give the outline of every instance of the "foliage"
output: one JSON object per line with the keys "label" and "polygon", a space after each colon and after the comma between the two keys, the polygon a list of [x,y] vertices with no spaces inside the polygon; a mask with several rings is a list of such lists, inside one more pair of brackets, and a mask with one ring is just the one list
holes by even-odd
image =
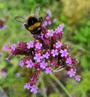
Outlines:
{"label": "foliage", "polygon": [[[11,46],[11,44],[16,43],[19,41],[28,41],[33,40],[28,31],[24,28],[23,28],[22,24],[15,21],[14,17],[20,15],[24,15],[24,14],[28,15],[33,8],[37,5],[39,4],[41,6],[40,15],[40,16],[44,16],[46,12],[47,9],[50,9],[52,13],[52,18],[56,18],[56,22],[48,27],[46,28],[55,29],[59,24],[64,23],[65,25],[63,40],[71,46],[71,54],[76,57],[79,61],[79,66],[76,66],[79,75],[81,75],[81,80],[78,84],[74,79],[70,78],[67,81],[66,73],[64,76],[62,72],[58,72],[57,74],[58,74],[57,78],[64,83],[64,85],[73,96],[78,97],[90,97],[90,87],[89,83],[90,77],[89,78],[90,72],[90,49],[89,51],[90,45],[90,37],[89,39],[90,33],[90,20],[89,15],[90,11],[89,7],[90,3],[90,0],[41,0],[0,0],[0,9],[1,15],[0,13],[0,18],[1,20],[4,16],[9,14],[10,16],[7,22],[6,23],[7,27],[4,29],[0,31],[0,52],[3,51],[3,53],[0,57],[2,57],[2,60],[0,60],[0,70],[7,67],[7,73],[6,77],[2,77],[2,75],[0,75],[0,88],[2,88],[8,96],[9,97],[32,97],[32,93],[31,95],[30,91],[25,91],[23,87],[24,83],[29,80],[28,79],[29,75],[30,77],[31,71],[30,69],[26,70],[26,68],[20,68],[19,63],[19,62],[21,58],[20,56],[14,57],[11,58],[9,62],[5,61],[5,59],[8,55],[9,57],[9,51],[6,52],[2,49],[4,44],[9,44],[7,45]],[[39,84],[39,88],[41,88],[42,84],[44,88],[47,86],[48,91],[47,93],[46,91],[47,96],[53,97],[53,95],[57,97],[58,91],[57,93],[58,89],[60,94],[62,91],[62,96],[60,97],[65,97],[67,96],[64,92],[63,93],[61,88],[54,87],[53,84],[49,83],[51,79],[47,79],[47,78],[44,74],[43,77],[41,80],[41,83],[44,78],[43,83]],[[19,78],[14,75],[18,72],[22,73],[21,74],[21,76]],[[38,92],[37,97],[45,97],[43,93],[39,94]],[[56,90],[51,93],[50,91],[52,88]],[[54,82],[55,87],[56,86],[56,82]],[[50,89],[48,89],[49,88],[50,86]]]}
{"label": "foliage", "polygon": [[86,0],[66,0],[68,1],[64,0],[61,0],[63,7],[63,12],[65,15],[66,16],[70,19],[72,20],[72,25],[74,22],[74,24],[78,22],[78,20],[82,19],[80,20],[82,20],[83,15],[88,14],[89,10],[90,12],[90,6],[89,8],[90,2],[89,0],[87,0],[87,3]]}

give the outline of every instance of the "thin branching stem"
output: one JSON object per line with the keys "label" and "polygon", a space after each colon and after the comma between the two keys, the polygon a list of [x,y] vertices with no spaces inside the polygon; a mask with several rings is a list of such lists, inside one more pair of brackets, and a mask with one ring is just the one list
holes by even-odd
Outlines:
{"label": "thin branching stem", "polygon": [[[45,88],[43,78],[41,81],[41,88],[44,89]],[[42,93],[43,97],[47,97],[47,96],[46,92],[44,92]]]}
{"label": "thin branching stem", "polygon": [[[43,74],[41,71],[38,79],[38,80],[36,84],[36,86],[38,86],[40,81],[41,81],[42,77],[42,73]],[[36,95],[37,94],[33,93],[32,97],[36,97]]]}
{"label": "thin branching stem", "polygon": [[60,92],[57,88],[53,82],[49,77],[48,75],[47,78],[47,79],[52,86],[54,91],[58,94],[58,97],[61,93]]}
{"label": "thin branching stem", "polygon": [[63,90],[68,96],[68,97],[72,97],[70,93],[69,92],[65,87],[54,75],[55,74],[51,74],[50,77],[54,79]]}

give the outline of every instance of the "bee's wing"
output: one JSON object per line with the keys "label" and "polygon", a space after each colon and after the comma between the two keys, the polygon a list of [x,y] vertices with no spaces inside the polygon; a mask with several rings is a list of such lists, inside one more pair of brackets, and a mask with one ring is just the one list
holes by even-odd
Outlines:
{"label": "bee's wing", "polygon": [[22,16],[16,16],[15,19],[16,20],[20,22],[25,24],[25,20],[26,16],[24,15]]}
{"label": "bee's wing", "polygon": [[35,14],[39,16],[40,8],[40,6],[38,4],[31,12],[31,14]]}

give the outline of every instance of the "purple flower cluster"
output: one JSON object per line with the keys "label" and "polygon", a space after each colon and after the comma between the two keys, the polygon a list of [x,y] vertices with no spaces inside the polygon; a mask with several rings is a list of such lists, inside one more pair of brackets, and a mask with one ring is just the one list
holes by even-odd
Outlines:
{"label": "purple flower cluster", "polygon": [[[61,40],[63,35],[62,29],[63,30],[64,25],[62,22],[62,24],[58,26],[55,30],[54,32],[51,28],[51,30],[47,30],[43,25],[42,30],[42,31],[40,35],[32,35],[35,39],[34,41],[26,42],[18,42],[18,46],[17,46],[14,44],[13,43],[11,47],[8,47],[5,43],[4,47],[5,45],[4,49],[6,49],[4,50],[11,49],[10,53],[12,54],[7,58],[5,59],[9,61],[9,58],[13,56],[13,55],[17,56],[15,55],[26,55],[21,59],[20,64],[21,67],[26,66],[26,68],[32,68],[33,66],[34,70],[32,70],[32,74],[28,83],[25,83],[24,88],[25,89],[30,89],[30,93],[31,92],[37,93],[37,89],[38,89],[36,86],[36,82],[41,71],[46,73],[47,74],[53,74],[51,73],[59,71],[63,69],[67,70],[67,71],[70,76],[70,77],[75,76],[75,79],[78,81],[80,81],[80,76],[76,75],[76,69],[70,64],[76,64],[79,62],[74,58],[72,58],[68,51],[68,50],[70,47],[66,44],[62,44]],[[50,13],[49,10],[48,13]],[[32,84],[33,82],[33,86]]]}
{"label": "purple flower cluster", "polygon": [[44,24],[43,22],[44,26],[50,25],[56,21],[55,17],[53,20],[51,19],[52,15],[50,10],[49,8],[46,12],[46,14],[44,18]]}

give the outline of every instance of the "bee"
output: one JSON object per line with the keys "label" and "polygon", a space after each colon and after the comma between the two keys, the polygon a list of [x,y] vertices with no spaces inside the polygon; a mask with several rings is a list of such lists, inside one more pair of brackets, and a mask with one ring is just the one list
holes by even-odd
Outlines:
{"label": "bee", "polygon": [[41,16],[39,19],[40,6],[38,5],[31,11],[30,15],[26,16],[27,15],[20,16],[16,16],[15,19],[16,20],[24,24],[25,28],[29,31],[32,33],[30,34],[35,34],[39,35],[40,34],[42,30],[42,25],[43,19]]}

